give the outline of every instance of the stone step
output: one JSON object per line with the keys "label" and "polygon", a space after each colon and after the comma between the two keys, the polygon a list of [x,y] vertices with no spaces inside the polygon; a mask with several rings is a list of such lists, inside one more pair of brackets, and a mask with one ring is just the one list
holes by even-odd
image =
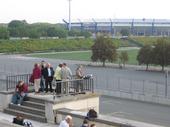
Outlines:
{"label": "stone step", "polygon": [[33,114],[21,111],[20,111],[13,109],[8,108],[3,111],[8,114],[15,115],[15,116],[19,114],[25,118],[26,119],[31,119],[32,120],[41,122],[46,123],[47,121],[47,120],[44,116],[38,115]]}
{"label": "stone step", "polygon": [[35,98],[29,96],[28,98],[27,96],[28,101],[34,102],[42,104],[45,104],[45,101],[43,99]]}
{"label": "stone step", "polygon": [[9,108],[12,109],[19,111],[21,111],[33,114],[43,116],[45,116],[45,110],[30,107],[21,105],[22,106],[20,106],[13,104],[9,104]]}
{"label": "stone step", "polygon": [[24,106],[25,106],[38,109],[46,111],[45,110],[45,104],[35,102],[29,101],[25,101],[21,104]]}

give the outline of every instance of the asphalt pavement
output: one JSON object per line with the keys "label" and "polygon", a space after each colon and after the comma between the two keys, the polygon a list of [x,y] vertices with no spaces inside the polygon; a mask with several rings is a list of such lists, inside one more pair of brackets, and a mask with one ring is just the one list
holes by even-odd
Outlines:
{"label": "asphalt pavement", "polygon": [[[155,92],[161,95],[164,95],[165,79],[165,73],[157,71],[150,71],[148,72],[139,70],[142,68],[144,69],[144,67],[129,66],[125,69],[119,69],[117,65],[108,65],[109,67],[104,68],[97,65],[100,64],[96,63],[94,64],[98,66],[86,66],[85,71],[86,74],[93,74],[95,81],[95,88],[106,90],[113,90],[118,87],[122,87],[124,89],[128,89],[134,86],[135,89],[139,89],[143,82],[147,81],[146,86],[150,87],[145,91],[149,92]],[[163,105],[140,102],[128,100],[118,99],[107,97],[105,96],[100,99],[100,112],[103,114],[112,115],[125,118],[156,124],[160,125],[169,126],[170,124],[170,107]],[[20,55],[0,55],[0,77],[2,78],[6,77],[3,75],[12,75],[17,74],[32,73],[32,69],[35,63],[44,60],[51,63],[54,68],[55,69],[59,63],[66,62],[73,72],[74,75],[78,64],[82,64],[91,65],[91,62],[78,61],[64,60],[59,60],[43,58],[35,58],[27,57]],[[168,87],[168,95],[170,95],[170,87]],[[132,85],[128,85],[127,81],[132,84]],[[124,85],[117,86],[117,84],[122,84]],[[167,78],[170,79],[170,74]],[[136,83],[139,86],[135,86]],[[160,69],[159,67],[155,69]],[[170,85],[168,81],[168,86]],[[135,81],[133,82],[129,82],[130,81]]]}
{"label": "asphalt pavement", "polygon": [[160,125],[168,127],[170,126],[170,106],[162,105],[158,104],[148,103],[137,101],[123,99],[111,97],[106,96],[102,96],[100,99],[100,113],[103,114],[107,115],[112,116],[129,119],[143,122],[150,123],[157,125]]}

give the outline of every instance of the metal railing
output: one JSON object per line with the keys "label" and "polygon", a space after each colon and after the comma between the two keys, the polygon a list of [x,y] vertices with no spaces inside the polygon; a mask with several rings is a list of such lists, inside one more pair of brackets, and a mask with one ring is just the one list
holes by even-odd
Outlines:
{"label": "metal railing", "polygon": [[[165,82],[161,81],[148,80],[132,79],[124,77],[112,77],[112,79],[108,78],[110,79],[100,78],[101,79],[96,78],[95,81],[95,89],[108,91],[109,94],[109,91],[116,92],[116,91],[124,93],[132,94],[145,95],[150,95],[158,97],[166,97],[170,98],[170,84],[166,85],[168,86],[166,88]],[[103,85],[104,84],[106,85]]]}
{"label": "metal railing", "polygon": [[53,81],[53,85],[55,93],[57,94],[57,92],[55,91],[57,87],[58,84],[62,85],[61,86],[61,95],[64,95],[75,94],[87,92],[92,92],[93,94],[94,90],[94,82],[93,78],[90,78],[86,79],[74,79],[62,81]]}
{"label": "metal railing", "polygon": [[17,85],[18,81],[22,80],[23,81],[30,86],[33,84],[29,82],[29,81],[31,74],[21,74],[19,75],[14,75],[6,76],[6,91],[9,91],[11,88],[11,90],[15,89],[16,85]]}
{"label": "metal railing", "polygon": [[[53,84],[52,84],[55,92],[56,86],[59,82],[61,85],[61,95],[75,94],[77,93],[90,91],[88,92],[94,92],[94,82],[93,78],[90,78],[86,79],[74,79],[68,80],[57,82],[54,80],[53,79]],[[13,90],[14,90],[18,82],[18,81],[22,80],[23,81],[30,86],[34,85],[33,84],[29,82],[29,81],[31,74],[19,74],[21,75],[16,75],[6,76],[6,91]]]}

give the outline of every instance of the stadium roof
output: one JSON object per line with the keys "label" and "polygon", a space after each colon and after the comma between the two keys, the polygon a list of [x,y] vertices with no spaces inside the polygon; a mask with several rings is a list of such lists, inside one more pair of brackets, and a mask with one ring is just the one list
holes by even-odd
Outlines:
{"label": "stadium roof", "polygon": [[[117,23],[115,22],[120,23],[133,23],[131,22],[138,23],[154,23],[152,22],[157,23],[163,23],[163,24],[165,23],[170,24],[170,19],[148,19],[142,18],[144,19],[82,19],[84,20],[80,19],[72,19],[71,22],[74,23],[96,23],[94,22],[99,23],[111,23],[109,22]],[[64,19],[63,22],[64,20],[66,24],[67,23],[70,21]]]}

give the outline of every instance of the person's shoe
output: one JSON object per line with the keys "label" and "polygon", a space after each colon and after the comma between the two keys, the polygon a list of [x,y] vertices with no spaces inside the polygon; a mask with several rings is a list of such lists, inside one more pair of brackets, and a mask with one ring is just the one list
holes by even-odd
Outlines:
{"label": "person's shoe", "polygon": [[21,106],[21,104],[16,104],[19,106]]}
{"label": "person's shoe", "polygon": [[14,104],[12,102],[9,104]]}

